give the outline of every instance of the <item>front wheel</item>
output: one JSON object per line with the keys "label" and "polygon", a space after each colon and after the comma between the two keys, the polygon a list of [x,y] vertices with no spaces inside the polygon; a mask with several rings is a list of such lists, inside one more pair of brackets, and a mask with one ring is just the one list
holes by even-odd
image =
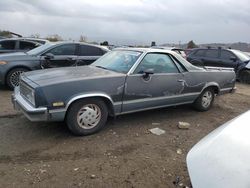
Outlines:
{"label": "front wheel", "polygon": [[13,69],[9,72],[8,73],[6,79],[6,83],[9,88],[13,90],[15,88],[13,87],[19,86],[19,78],[21,73],[28,71],[28,69],[22,68],[17,68]]}
{"label": "front wheel", "polygon": [[97,132],[103,128],[107,120],[108,114],[108,110],[106,105],[104,101],[100,99],[97,99],[93,98],[91,99],[85,99],[77,101],[70,106],[66,118],[66,122],[68,127],[71,131],[73,133],[80,136],[85,135],[89,135]]}
{"label": "front wheel", "polygon": [[214,99],[214,90],[212,88],[208,88],[204,90],[196,100],[193,105],[194,105],[195,109],[199,110],[200,111],[206,111],[210,109],[213,103]]}

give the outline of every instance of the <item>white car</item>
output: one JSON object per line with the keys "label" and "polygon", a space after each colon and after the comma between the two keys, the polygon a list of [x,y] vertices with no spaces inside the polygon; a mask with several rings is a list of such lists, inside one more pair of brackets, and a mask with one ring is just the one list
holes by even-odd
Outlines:
{"label": "white car", "polygon": [[188,170],[193,188],[250,188],[250,162],[249,164],[250,156],[250,110],[245,113],[226,123],[208,135],[195,145],[189,152],[187,156],[187,164]]}

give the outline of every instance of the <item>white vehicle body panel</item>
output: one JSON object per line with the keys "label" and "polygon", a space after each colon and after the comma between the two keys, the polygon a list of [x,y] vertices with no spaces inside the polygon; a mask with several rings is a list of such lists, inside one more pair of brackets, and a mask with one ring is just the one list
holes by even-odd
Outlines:
{"label": "white vehicle body panel", "polygon": [[192,185],[195,188],[250,188],[250,119],[250,110],[223,125],[208,135],[195,145],[189,152],[187,156],[187,161],[188,171],[191,179]]}
{"label": "white vehicle body panel", "polygon": [[250,69],[250,61],[246,66],[246,68]]}

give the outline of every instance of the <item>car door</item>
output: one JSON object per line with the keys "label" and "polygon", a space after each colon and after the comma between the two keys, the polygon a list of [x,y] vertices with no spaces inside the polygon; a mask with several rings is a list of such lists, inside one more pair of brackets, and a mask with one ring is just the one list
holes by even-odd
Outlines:
{"label": "car door", "polygon": [[222,66],[220,65],[219,54],[219,50],[217,49],[210,49],[206,50],[203,58],[202,59],[204,66],[209,66],[218,67]]}
{"label": "car door", "polygon": [[79,48],[79,55],[77,59],[77,65],[80,66],[85,65],[89,65],[91,64],[105,53],[104,52],[102,49],[95,46],[88,45],[84,44],[81,44]]}
{"label": "car door", "polygon": [[187,56],[187,60],[191,63],[196,66],[200,66],[203,67],[204,65],[204,56],[205,50],[203,49],[197,49],[199,50],[195,50],[192,52]]}
{"label": "car door", "polygon": [[183,75],[179,71],[177,67],[169,55],[164,53],[147,53],[133,73],[128,75],[126,81],[124,94],[122,111],[125,112],[136,111],[150,108],[154,108],[173,105],[173,104],[186,103],[181,99],[183,87]]}
{"label": "car door", "polygon": [[238,59],[233,53],[226,50],[221,50],[220,57],[220,63],[221,67],[234,68],[234,69],[237,68],[238,60]]}
{"label": "car door", "polygon": [[41,57],[41,66],[44,68],[66,67],[76,65],[77,58],[76,54],[77,48],[77,44],[62,44],[60,45],[55,47],[51,49],[44,53]]}

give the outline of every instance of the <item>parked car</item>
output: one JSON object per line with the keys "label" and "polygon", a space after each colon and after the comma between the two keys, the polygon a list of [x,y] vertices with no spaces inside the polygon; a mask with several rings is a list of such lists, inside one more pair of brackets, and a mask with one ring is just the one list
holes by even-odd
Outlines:
{"label": "parked car", "polygon": [[84,43],[68,42],[58,42],[56,43],[48,43],[25,53],[24,52],[2,55],[0,55],[0,84],[4,84],[13,89],[14,87],[19,85],[19,75],[23,72],[45,68],[51,68],[60,67],[73,66],[88,65],[92,63],[97,59],[108,51],[110,51],[107,48]]}
{"label": "parked car", "polygon": [[217,49],[210,48],[204,49],[206,48],[196,48],[188,55],[187,60],[194,65],[199,66],[206,66],[221,67],[225,67],[234,68],[238,80],[244,83],[250,83],[250,57],[238,50],[228,49],[217,48]]}
{"label": "parked car", "polygon": [[16,87],[12,100],[16,109],[20,109],[31,121],[66,121],[69,128],[74,134],[81,135],[86,135],[94,133],[100,130],[105,124],[108,116],[115,116],[145,110],[185,104],[193,104],[195,108],[201,111],[209,110],[213,103],[215,95],[232,92],[235,84],[235,72],[231,69],[220,70],[214,69],[204,69],[193,66],[178,54],[169,50],[147,48],[143,49],[137,48],[126,48],[112,50],[89,66],[66,68],[51,69],[28,72],[21,75],[20,87]]}
{"label": "parked car", "polygon": [[0,42],[0,54],[5,53],[21,52],[25,52],[31,50],[48,42],[50,42],[49,41],[41,39],[31,38],[7,38],[5,39],[1,39]]}
{"label": "parked car", "polygon": [[187,159],[187,164],[188,170],[193,188],[224,188],[222,187],[231,188],[249,188],[250,182],[249,176],[250,168],[249,162],[250,154],[249,150],[250,146],[250,138],[249,136],[250,128],[249,124],[250,120],[250,110],[223,125],[215,130],[200,141],[188,152]]}
{"label": "parked car", "polygon": [[186,59],[186,54],[185,50],[184,50],[180,48],[173,47],[159,46],[154,46],[150,48],[164,49],[167,50],[171,50],[178,53],[179,54],[184,58]]}
{"label": "parked car", "polygon": [[197,49],[195,48],[188,48],[184,50],[187,57],[194,49]]}

